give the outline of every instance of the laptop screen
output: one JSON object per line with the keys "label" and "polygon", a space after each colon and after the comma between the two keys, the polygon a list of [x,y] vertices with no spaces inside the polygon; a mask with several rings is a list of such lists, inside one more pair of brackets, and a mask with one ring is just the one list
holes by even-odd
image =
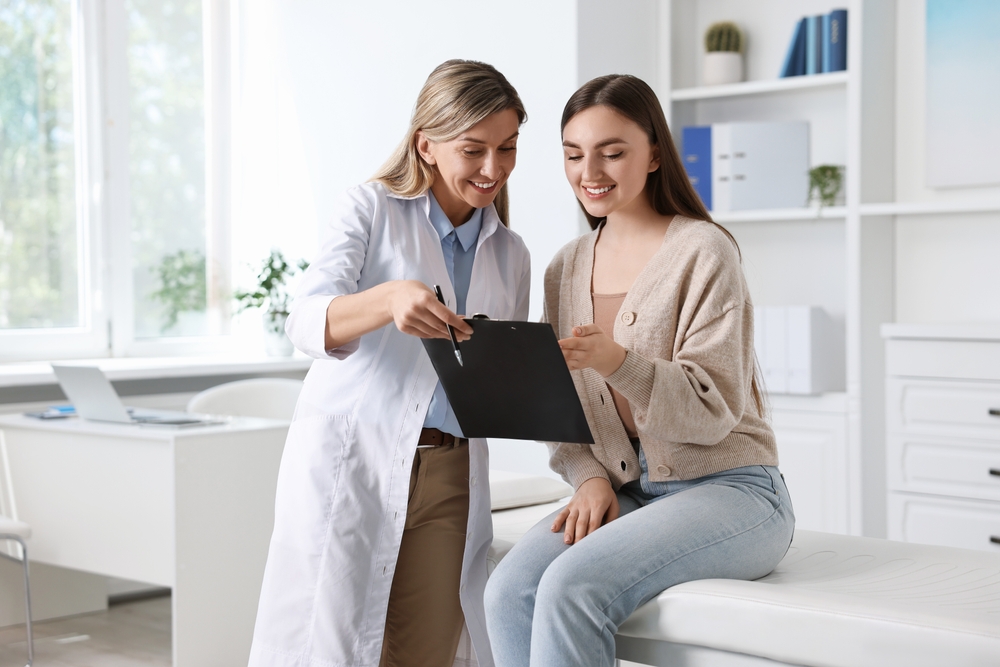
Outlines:
{"label": "laptop screen", "polygon": [[110,382],[99,368],[91,366],[59,365],[51,364],[62,389],[80,417],[89,420],[130,423],[132,420]]}

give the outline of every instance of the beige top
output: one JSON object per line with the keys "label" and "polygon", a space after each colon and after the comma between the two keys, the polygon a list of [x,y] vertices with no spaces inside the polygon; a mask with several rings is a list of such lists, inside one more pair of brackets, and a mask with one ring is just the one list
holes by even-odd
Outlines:
{"label": "beige top", "polygon": [[[624,300],[613,328],[613,338],[629,351],[621,367],[606,379],[591,368],[571,372],[596,444],[549,443],[551,467],[576,487],[593,476],[609,479],[615,488],[640,476],[638,459],[607,388],[612,387],[628,399],[652,481],[692,479],[731,468],[752,465],[777,465],[778,460],[773,431],[754,405],[750,389],[754,370],[753,309],[736,247],[718,226],[676,215],[665,233],[663,243],[633,283]],[[594,321],[591,282],[597,230],[563,246],[546,270],[544,316],[560,339],[570,337],[573,326]]]}
{"label": "beige top", "polygon": [[[594,323],[610,336],[613,336],[615,322],[627,293],[620,294],[592,294],[594,318]],[[637,432],[633,416],[627,399],[619,392],[612,387],[608,386],[614,404],[627,434],[631,437],[637,437]]]}

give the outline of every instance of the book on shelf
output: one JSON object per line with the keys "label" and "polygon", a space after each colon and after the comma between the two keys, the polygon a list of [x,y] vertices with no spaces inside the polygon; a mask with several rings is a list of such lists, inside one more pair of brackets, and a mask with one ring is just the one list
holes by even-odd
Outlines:
{"label": "book on shelf", "polygon": [[780,73],[781,78],[847,70],[847,9],[835,9],[828,14],[803,17],[796,25]]}
{"label": "book on shelf", "polygon": [[805,73],[805,48],[806,26],[806,19],[802,18],[796,25],[786,56],[780,75],[781,78],[804,75]]}
{"label": "book on shelf", "polygon": [[822,72],[830,72],[843,71],[847,69],[847,9],[842,9],[834,10],[824,17],[823,62]]}
{"label": "book on shelf", "polygon": [[711,126],[694,126],[682,128],[682,158],[689,180],[707,209],[712,210],[712,180],[711,161],[712,157],[711,136]]}
{"label": "book on shelf", "polygon": [[809,123],[804,121],[787,122],[742,122],[713,124],[710,130],[712,212],[782,208],[796,208],[806,206],[809,192]]}
{"label": "book on shelf", "polygon": [[806,18],[806,75],[818,74],[822,72],[822,49],[823,45],[822,41],[822,15],[810,16]]}

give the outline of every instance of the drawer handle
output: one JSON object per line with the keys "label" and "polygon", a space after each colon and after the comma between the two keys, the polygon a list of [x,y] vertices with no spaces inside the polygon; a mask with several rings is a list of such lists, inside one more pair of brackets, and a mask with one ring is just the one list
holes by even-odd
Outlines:
{"label": "drawer handle", "polygon": [[1000,536],[991,536],[990,538],[990,542],[996,544],[1000,544]]}
{"label": "drawer handle", "polygon": [[1000,408],[991,408],[988,411],[988,415],[996,417],[1000,417]]}

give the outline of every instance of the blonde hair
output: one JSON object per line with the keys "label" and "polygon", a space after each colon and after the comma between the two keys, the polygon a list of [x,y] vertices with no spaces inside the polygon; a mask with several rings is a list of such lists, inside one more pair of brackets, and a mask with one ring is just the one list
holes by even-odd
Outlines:
{"label": "blonde hair", "polygon": [[[434,168],[421,157],[416,148],[416,134],[421,130],[430,141],[439,142],[452,140],[492,114],[512,109],[517,113],[519,125],[526,121],[527,116],[517,92],[502,74],[489,64],[474,61],[454,59],[441,63],[430,75],[419,93],[407,134],[386,162],[370,180],[381,183],[394,194],[405,197],[412,197],[425,193],[434,181]],[[494,205],[503,224],[508,227],[508,195],[506,182],[495,196]]]}

